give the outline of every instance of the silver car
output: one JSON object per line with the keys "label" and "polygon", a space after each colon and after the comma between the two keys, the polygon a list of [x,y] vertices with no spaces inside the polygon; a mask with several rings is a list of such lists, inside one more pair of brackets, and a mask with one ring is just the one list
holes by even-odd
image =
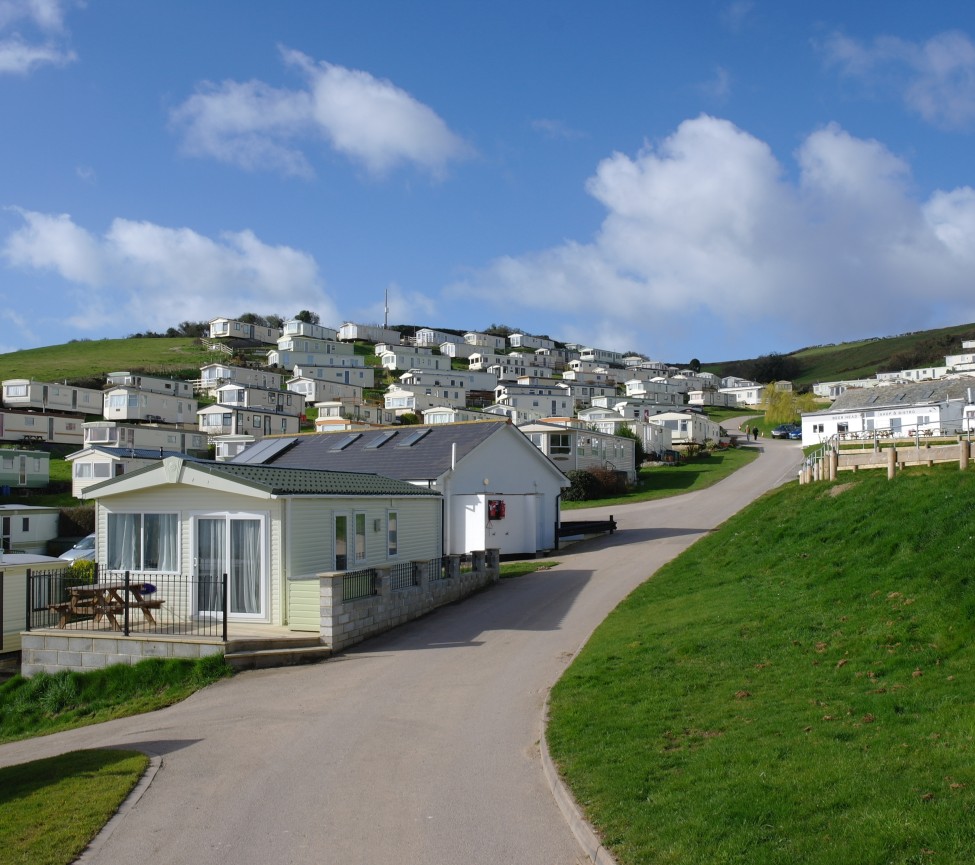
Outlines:
{"label": "silver car", "polygon": [[58,557],[62,560],[70,561],[81,560],[94,560],[96,552],[95,547],[95,541],[96,535],[92,533],[79,541],[72,547]]}

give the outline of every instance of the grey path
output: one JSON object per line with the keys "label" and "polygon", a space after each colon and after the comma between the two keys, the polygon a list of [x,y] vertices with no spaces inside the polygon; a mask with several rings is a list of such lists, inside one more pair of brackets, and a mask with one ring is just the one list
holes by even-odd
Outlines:
{"label": "grey path", "polygon": [[320,665],[245,673],[214,686],[169,709],[0,748],[0,766],[75,749],[106,746],[139,748],[161,757],[158,770],[138,800],[124,811],[82,860],[87,863],[182,863],[403,865],[572,865],[586,860],[555,803],[540,766],[539,749],[545,695],[590,633],[624,596],[660,566],[767,489],[793,478],[802,453],[797,443],[761,441],[762,457],[710,490],[614,511],[621,529],[615,534],[560,553],[560,567],[510,581]]}

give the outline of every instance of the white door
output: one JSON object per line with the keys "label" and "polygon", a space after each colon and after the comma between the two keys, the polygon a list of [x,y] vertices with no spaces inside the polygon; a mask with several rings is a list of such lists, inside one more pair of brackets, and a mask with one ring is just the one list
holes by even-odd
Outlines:
{"label": "white door", "polygon": [[266,619],[266,570],[265,565],[263,519],[253,516],[220,515],[195,517],[195,575],[200,580],[197,595],[197,608],[200,613],[219,614],[223,608],[223,599],[220,589],[222,575],[226,574],[229,585],[228,615],[235,618]]}

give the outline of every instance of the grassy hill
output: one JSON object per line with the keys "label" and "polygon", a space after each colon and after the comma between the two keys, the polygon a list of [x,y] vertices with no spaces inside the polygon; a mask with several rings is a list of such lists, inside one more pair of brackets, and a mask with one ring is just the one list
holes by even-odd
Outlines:
{"label": "grassy hill", "polygon": [[[871,377],[879,371],[889,371],[930,366],[943,366],[945,355],[962,353],[961,342],[965,339],[975,339],[975,323],[954,326],[887,337],[803,348],[784,356],[784,360],[793,362],[791,374],[782,376],[801,386],[827,381]],[[706,364],[703,368],[721,375],[744,374],[755,360],[740,360]]]}
{"label": "grassy hill", "polygon": [[119,339],[88,340],[0,354],[0,380],[15,378],[28,378],[40,381],[65,381],[81,385],[115,371],[126,371],[162,374],[178,378],[198,378],[200,366],[220,360],[227,361],[229,355],[207,351],[198,340],[191,338],[128,338]]}
{"label": "grassy hill", "polygon": [[847,473],[839,483],[790,484],[764,497],[648,579],[604,621],[552,692],[549,746],[573,790],[621,865],[651,863],[773,865],[975,862],[973,823],[975,715],[971,684],[975,671],[975,606],[970,565],[975,494],[971,471],[942,467],[904,471],[892,482],[882,473]]}

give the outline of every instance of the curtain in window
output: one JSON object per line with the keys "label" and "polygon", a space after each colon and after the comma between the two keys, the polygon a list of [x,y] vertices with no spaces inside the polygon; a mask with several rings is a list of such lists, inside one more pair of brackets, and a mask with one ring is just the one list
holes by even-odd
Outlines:
{"label": "curtain in window", "polygon": [[257,614],[261,612],[260,603],[260,520],[231,520],[230,525],[232,557],[230,575],[230,612],[235,613]]}
{"label": "curtain in window", "polygon": [[145,514],[144,519],[144,554],[143,567],[147,570],[176,572],[178,568],[177,559],[177,514]]}
{"label": "curtain in window", "polygon": [[119,514],[109,513],[108,518],[108,570],[133,570],[140,568],[141,558],[141,514]]}
{"label": "curtain in window", "polygon": [[222,597],[219,588],[219,580],[225,569],[226,555],[226,540],[225,519],[199,518],[196,524],[197,529],[196,548],[198,565],[197,575],[199,580],[198,593],[198,607],[200,611],[220,611],[222,607]]}

